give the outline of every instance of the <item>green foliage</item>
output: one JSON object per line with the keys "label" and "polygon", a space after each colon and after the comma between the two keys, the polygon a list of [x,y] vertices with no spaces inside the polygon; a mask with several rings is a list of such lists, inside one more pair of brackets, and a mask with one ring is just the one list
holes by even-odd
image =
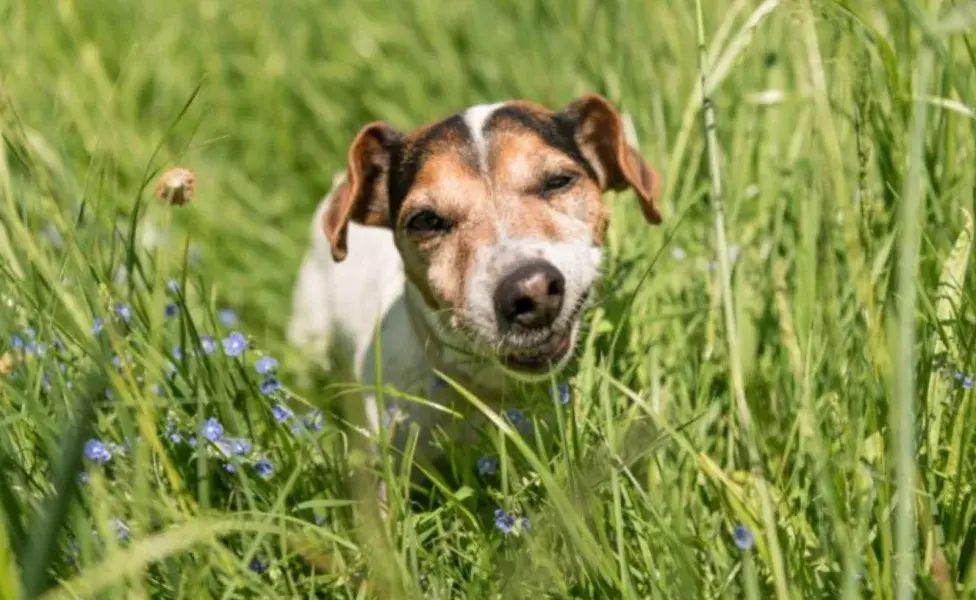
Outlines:
{"label": "green foliage", "polygon": [[[0,470],[0,600],[25,598],[837,598],[965,598],[976,594],[976,359],[976,282],[972,257],[976,149],[976,12],[971,1],[879,4],[862,0],[693,2],[565,0],[450,2],[208,0],[159,3],[0,0]],[[292,289],[316,205],[344,164],[346,148],[359,126],[379,118],[405,130],[473,104],[518,97],[558,107],[584,92],[598,92],[632,115],[645,158],[664,174],[664,226],[646,227],[630,192],[606,196],[613,209],[604,295],[590,313],[578,364],[563,377],[572,400],[527,402],[527,417],[551,404],[560,427],[516,426],[510,416],[492,414],[485,447],[452,449],[455,478],[410,505],[400,474],[382,470],[392,501],[389,518],[379,520],[357,475],[368,465],[343,417],[339,390],[283,342]],[[176,164],[196,172],[195,198],[187,207],[165,207],[152,196],[156,176]],[[478,473],[482,455],[495,457],[494,474]],[[280,363],[268,372],[257,364],[268,355]]]}

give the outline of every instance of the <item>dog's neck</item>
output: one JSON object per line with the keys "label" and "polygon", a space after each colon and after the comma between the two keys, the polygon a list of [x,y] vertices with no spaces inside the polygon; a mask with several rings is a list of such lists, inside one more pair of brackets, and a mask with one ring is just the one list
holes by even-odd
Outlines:
{"label": "dog's neck", "polygon": [[430,366],[453,380],[461,387],[490,403],[498,402],[504,393],[517,385],[507,373],[493,361],[469,350],[469,345],[455,333],[444,326],[438,317],[426,304],[421,293],[414,284],[407,279],[404,292],[404,299],[411,326]]}

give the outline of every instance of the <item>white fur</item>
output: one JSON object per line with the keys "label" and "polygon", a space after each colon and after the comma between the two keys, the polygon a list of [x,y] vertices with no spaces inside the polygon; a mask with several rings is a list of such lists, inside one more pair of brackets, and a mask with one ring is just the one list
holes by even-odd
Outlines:
{"label": "white fur", "polygon": [[485,126],[493,113],[505,103],[496,103],[479,105],[468,108],[463,114],[463,119],[469,130],[482,170],[487,169],[487,163],[488,145],[484,135]]}

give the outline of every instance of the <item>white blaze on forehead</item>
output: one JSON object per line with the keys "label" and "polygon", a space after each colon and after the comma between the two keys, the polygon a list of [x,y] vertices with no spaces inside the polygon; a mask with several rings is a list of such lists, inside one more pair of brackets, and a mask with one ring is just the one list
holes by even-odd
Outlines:
{"label": "white blaze on forehead", "polygon": [[470,133],[472,140],[472,144],[476,151],[481,168],[486,170],[487,156],[488,151],[485,136],[485,127],[492,114],[498,109],[504,105],[504,103],[488,104],[478,105],[468,108],[462,115],[464,121]]}

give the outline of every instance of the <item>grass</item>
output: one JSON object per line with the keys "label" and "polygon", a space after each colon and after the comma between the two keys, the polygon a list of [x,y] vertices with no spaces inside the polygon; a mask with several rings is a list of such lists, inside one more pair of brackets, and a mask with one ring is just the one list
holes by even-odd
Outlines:
{"label": "grass", "polygon": [[[972,260],[976,146],[976,4],[962,0],[881,4],[859,0],[624,2],[577,0],[474,2],[199,2],[151,3],[0,0],[0,394],[0,572],[0,600],[46,598],[845,598],[976,598],[976,353],[976,279]],[[308,239],[310,218],[359,126],[380,118],[404,130],[472,104],[519,96],[557,107],[586,92],[599,92],[632,115],[644,156],[664,174],[664,226],[644,226],[630,192],[606,197],[614,211],[604,297],[590,312],[579,360],[565,377],[570,403],[526,399],[529,418],[552,405],[560,427],[520,427],[492,413],[486,447],[457,448],[458,486],[441,485],[432,502],[408,507],[399,474],[384,470],[394,503],[388,520],[377,521],[355,476],[367,467],[335,388],[284,341],[292,285]],[[194,201],[179,209],[162,206],[152,195],[156,175],[171,166],[187,166],[198,175]],[[496,507],[515,517],[508,535],[496,527]],[[279,361],[272,375],[256,372],[264,355]],[[483,454],[497,460],[493,475],[478,474]],[[234,331],[247,337],[247,350],[235,357]]]}

